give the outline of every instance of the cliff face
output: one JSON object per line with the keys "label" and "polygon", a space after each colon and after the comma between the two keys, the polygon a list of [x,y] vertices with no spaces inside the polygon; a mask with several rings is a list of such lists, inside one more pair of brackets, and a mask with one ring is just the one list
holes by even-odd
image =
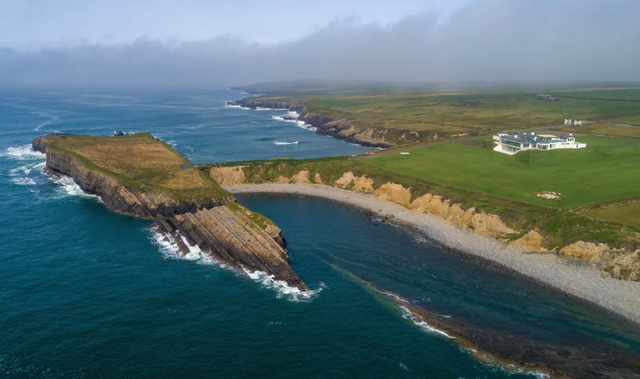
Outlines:
{"label": "cliff face", "polygon": [[[142,193],[123,184],[116,178],[100,171],[91,169],[77,158],[72,155],[52,149],[46,150],[46,168],[52,172],[70,176],[85,192],[100,196],[107,207],[114,211],[147,219],[156,219],[213,207],[230,203],[234,201],[233,197],[217,198],[206,198],[178,201],[166,193],[158,191],[151,191],[147,193]],[[43,145],[43,142],[34,143],[34,150]]]}
{"label": "cliff face", "polygon": [[233,196],[217,197],[205,197],[179,200],[170,193],[154,190],[143,192],[125,184],[117,177],[91,167],[74,154],[52,147],[55,136],[46,136],[33,140],[33,149],[46,154],[46,167],[49,172],[56,175],[68,175],[87,193],[98,195],[109,209],[141,218],[158,220],[156,229],[169,240],[178,244],[184,255],[190,251],[186,244],[196,246],[217,261],[226,263],[235,268],[252,272],[261,271],[273,276],[274,280],[282,280],[302,290],[309,289],[306,285],[291,268],[284,238],[280,229],[272,222],[261,215],[252,212],[235,203]]}
{"label": "cliff face", "polygon": [[[385,140],[388,130],[375,128],[361,128],[356,126],[345,120],[336,120],[308,112],[303,103],[295,101],[275,101],[252,98],[247,98],[234,103],[252,109],[260,107],[279,109],[288,109],[300,113],[299,119],[316,128],[316,133],[330,136],[363,146],[387,148],[393,146],[393,143]],[[402,133],[404,136],[408,133]]]}

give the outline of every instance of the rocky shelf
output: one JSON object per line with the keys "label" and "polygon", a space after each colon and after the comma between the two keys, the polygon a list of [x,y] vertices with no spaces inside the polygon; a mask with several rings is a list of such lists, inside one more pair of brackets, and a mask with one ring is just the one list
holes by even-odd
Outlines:
{"label": "rocky shelf", "polygon": [[275,280],[283,280],[289,285],[304,291],[309,289],[289,265],[289,257],[284,240],[279,229],[275,228],[269,233],[269,228],[264,229],[255,223],[241,212],[231,210],[230,207],[221,206],[192,213],[181,214],[165,220],[160,220],[157,224],[158,231],[163,234],[168,241],[177,243],[183,253],[187,254],[191,251],[190,247],[198,246],[201,250],[217,261],[226,263],[235,268],[248,270],[252,272],[262,271],[274,276]]}

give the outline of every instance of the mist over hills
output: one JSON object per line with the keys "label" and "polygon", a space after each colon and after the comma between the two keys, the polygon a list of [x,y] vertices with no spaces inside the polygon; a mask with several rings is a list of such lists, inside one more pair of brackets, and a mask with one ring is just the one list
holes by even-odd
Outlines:
{"label": "mist over hills", "polygon": [[[640,23],[635,20],[640,12],[640,2],[628,0],[607,1],[589,0],[477,0],[451,14],[444,22],[435,12],[417,13],[390,24],[364,23],[352,18],[335,21],[302,38],[293,41],[268,44],[255,43],[227,35],[205,40],[180,42],[163,42],[147,36],[125,44],[86,44],[69,47],[45,47],[33,50],[0,49],[0,87],[64,87],[81,88],[178,87],[217,88],[273,81],[310,79],[418,83],[463,83],[464,87],[508,86],[517,88],[517,83],[541,83],[586,81],[626,82],[640,80],[639,58]],[[314,14],[304,14],[311,20]]]}

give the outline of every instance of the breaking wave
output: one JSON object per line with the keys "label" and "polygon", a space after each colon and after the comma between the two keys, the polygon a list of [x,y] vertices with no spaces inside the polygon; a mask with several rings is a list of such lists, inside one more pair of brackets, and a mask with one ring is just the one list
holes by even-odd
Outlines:
{"label": "breaking wave", "polygon": [[279,121],[293,123],[297,126],[303,129],[308,130],[315,131],[318,129],[307,123],[298,119],[300,115],[296,112],[295,111],[291,111],[286,114],[288,115],[280,116],[272,116],[273,119]]}
{"label": "breaking wave", "polygon": [[189,250],[189,253],[185,255],[180,250],[175,240],[172,236],[159,233],[156,228],[151,227],[147,230],[151,235],[150,239],[152,243],[157,246],[161,254],[167,259],[188,260],[203,264],[211,265],[231,271],[238,275],[247,276],[264,287],[276,291],[276,298],[297,302],[302,301],[309,301],[316,297],[326,286],[322,282],[317,290],[303,291],[295,287],[290,286],[284,281],[276,280],[273,276],[261,271],[251,271],[246,269],[238,270],[222,262],[215,260],[197,246],[191,246],[187,241],[185,237],[177,233]]}
{"label": "breaking wave", "polygon": [[73,196],[89,198],[99,200],[97,201],[102,201],[99,196],[87,193],[82,190],[79,185],[75,183],[71,177],[63,175],[59,176],[51,176],[50,174],[49,178],[57,185],[59,190],[59,194],[63,196]]}
{"label": "breaking wave", "polygon": [[258,111],[288,111],[288,109],[284,108],[276,108],[260,107],[256,107],[255,110]]}
{"label": "breaking wave", "polygon": [[11,178],[11,183],[22,186],[34,186],[38,184],[35,181],[31,176],[32,171],[35,169],[43,169],[46,163],[42,161],[46,158],[45,154],[32,150],[30,144],[18,147],[9,147],[5,153],[0,154],[0,156],[17,161],[28,162],[28,163],[16,168],[10,170],[9,175]]}
{"label": "breaking wave", "polygon": [[32,160],[44,160],[46,157],[46,155],[40,152],[33,150],[31,145],[24,145],[17,147],[9,147],[5,152],[0,154],[1,157],[6,157],[10,159],[25,161]]}
{"label": "breaking wave", "polygon": [[411,321],[417,326],[421,329],[429,333],[434,334],[438,334],[446,337],[450,339],[456,339],[445,332],[430,326],[424,321],[419,318],[406,307],[401,305],[400,306],[403,312],[403,318]]}
{"label": "breaking wave", "polygon": [[299,144],[299,141],[288,142],[284,142],[276,141],[273,143],[276,145],[290,145]]}
{"label": "breaking wave", "polygon": [[25,177],[27,178],[12,178],[11,181],[13,184],[27,186],[33,186],[38,184],[31,178]]}
{"label": "breaking wave", "polygon": [[226,108],[233,108],[238,109],[249,110],[252,108],[250,108],[235,104],[231,104],[227,101],[225,102],[224,103]]}

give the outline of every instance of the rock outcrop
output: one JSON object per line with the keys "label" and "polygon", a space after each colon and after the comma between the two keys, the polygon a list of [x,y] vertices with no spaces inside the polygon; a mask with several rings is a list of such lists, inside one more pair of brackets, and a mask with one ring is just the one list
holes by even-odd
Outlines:
{"label": "rock outcrop", "polygon": [[[303,103],[296,101],[282,101],[267,99],[248,98],[230,103],[253,109],[260,108],[287,109],[297,112],[299,115],[298,119],[314,127],[318,134],[331,136],[338,139],[368,147],[376,147],[387,148],[393,146],[393,144],[385,140],[385,135],[389,133],[388,129],[368,127],[364,128],[360,128],[354,125],[347,120],[336,120],[308,112]],[[409,134],[405,132],[403,135]]]}
{"label": "rock outcrop", "polygon": [[246,178],[241,165],[236,167],[217,167],[210,170],[210,177],[222,186],[237,185],[245,182]]}
{"label": "rock outcrop", "polygon": [[235,211],[226,206],[221,206],[190,213],[186,213],[162,220],[157,223],[158,230],[169,240],[177,243],[185,254],[190,252],[191,248],[197,246],[216,261],[223,262],[237,269],[244,270],[251,272],[261,271],[273,276],[274,280],[281,280],[292,286],[304,291],[309,289],[294,271],[289,264],[290,259],[284,245],[279,228],[263,229],[257,225],[240,211]]}
{"label": "rock outcrop", "polygon": [[[249,272],[261,271],[273,276],[274,280],[281,280],[301,290],[309,289],[289,265],[289,257],[281,230],[272,222],[261,215],[252,212],[236,203],[234,197],[228,194],[216,197],[202,196],[193,199],[168,192],[149,190],[144,192],[126,183],[116,176],[90,166],[76,154],[51,147],[55,136],[46,136],[33,140],[33,149],[46,153],[46,168],[52,175],[68,175],[87,193],[98,195],[110,210],[146,219],[155,219],[158,231],[170,241],[176,243],[184,255],[190,252],[189,246],[197,246],[206,254],[218,261]],[[242,168],[221,168],[216,171],[212,170],[211,176],[216,176],[222,183],[229,184],[244,180]]]}

